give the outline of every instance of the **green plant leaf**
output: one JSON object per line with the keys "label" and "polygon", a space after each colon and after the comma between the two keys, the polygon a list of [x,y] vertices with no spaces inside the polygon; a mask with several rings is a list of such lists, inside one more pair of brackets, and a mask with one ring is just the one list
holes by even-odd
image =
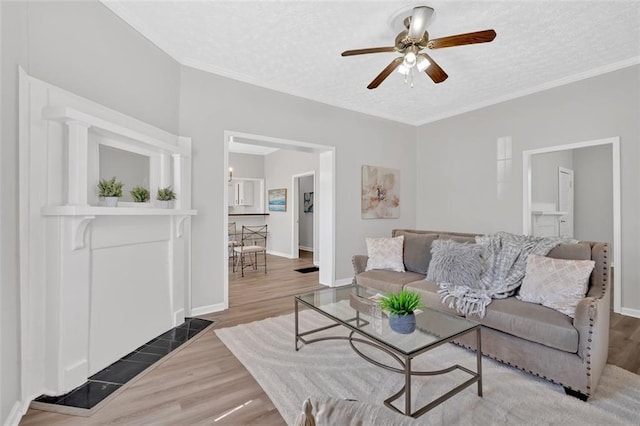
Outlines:
{"label": "green plant leaf", "polygon": [[417,309],[424,306],[421,303],[421,296],[417,293],[406,290],[403,290],[397,293],[390,293],[380,300],[380,304],[383,310],[385,310],[393,314],[402,315],[407,315],[412,313]]}
{"label": "green plant leaf", "polygon": [[157,200],[162,201],[170,201],[175,199],[176,198],[176,194],[175,193],[170,186],[163,188],[159,188],[157,194]]}
{"label": "green plant leaf", "polygon": [[122,197],[122,189],[124,185],[122,182],[116,181],[115,175],[111,180],[104,179],[100,180],[98,184],[99,196],[102,197]]}

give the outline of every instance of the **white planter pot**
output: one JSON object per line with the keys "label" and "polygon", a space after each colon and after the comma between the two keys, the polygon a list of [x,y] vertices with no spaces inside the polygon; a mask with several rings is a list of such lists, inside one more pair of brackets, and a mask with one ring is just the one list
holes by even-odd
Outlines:
{"label": "white planter pot", "polygon": [[118,197],[104,197],[106,207],[117,207],[118,201]]}
{"label": "white planter pot", "polygon": [[168,209],[172,209],[174,206],[174,200],[168,200],[170,201],[162,200],[157,200],[158,204],[160,208]]}

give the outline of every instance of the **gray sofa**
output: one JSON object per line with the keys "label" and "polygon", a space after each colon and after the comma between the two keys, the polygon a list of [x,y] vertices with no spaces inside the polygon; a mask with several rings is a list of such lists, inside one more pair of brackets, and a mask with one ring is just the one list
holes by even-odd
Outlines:
{"label": "gray sofa", "polygon": [[[564,386],[566,393],[584,400],[593,394],[607,359],[608,352],[610,307],[609,248],[608,243],[594,242],[580,242],[575,244],[560,244],[549,252],[548,257],[581,260],[592,259],[595,263],[586,297],[578,304],[574,319],[547,307],[521,301],[513,297],[493,301],[488,307],[484,319],[472,314],[469,319],[482,324],[482,354]],[[356,255],[352,258],[355,274],[353,282],[385,292],[395,292],[404,288],[421,294],[423,303],[429,307],[457,315],[461,315],[442,303],[438,293],[438,284],[424,280],[431,257],[430,251],[431,243],[436,239],[451,239],[461,242],[475,242],[475,234],[399,229],[393,231],[393,236],[404,235],[404,261],[407,272],[395,272],[383,270],[365,271],[368,256]],[[474,335],[460,340],[456,343],[475,350]]]}

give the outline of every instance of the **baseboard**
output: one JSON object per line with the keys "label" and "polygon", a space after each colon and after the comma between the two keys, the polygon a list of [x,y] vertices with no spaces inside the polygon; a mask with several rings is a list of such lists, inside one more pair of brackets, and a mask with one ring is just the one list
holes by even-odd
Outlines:
{"label": "baseboard", "polygon": [[19,423],[22,417],[26,412],[28,408],[29,404],[23,405],[20,401],[16,401],[12,407],[4,423],[4,426],[17,426]]}
{"label": "baseboard", "polygon": [[623,315],[629,316],[637,318],[640,318],[640,310],[629,308],[621,308],[620,313]]}
{"label": "baseboard", "polygon": [[301,246],[299,246],[299,250],[310,252],[314,252],[313,247]]}
{"label": "baseboard", "polygon": [[217,304],[210,305],[193,308],[191,310],[191,315],[192,317],[204,315],[211,313],[216,312],[222,311],[227,309],[227,306],[223,303],[219,303]]}
{"label": "baseboard", "polygon": [[334,281],[333,287],[336,287],[348,285],[352,284],[353,280],[353,278],[345,278],[343,279],[339,279]]}
{"label": "baseboard", "polygon": [[269,250],[267,250],[267,254],[285,258],[289,259],[293,259],[293,256],[289,253],[285,253]]}
{"label": "baseboard", "polygon": [[178,310],[174,312],[174,318],[173,323],[174,327],[175,327],[183,323],[184,321],[185,314],[184,309],[178,309]]}

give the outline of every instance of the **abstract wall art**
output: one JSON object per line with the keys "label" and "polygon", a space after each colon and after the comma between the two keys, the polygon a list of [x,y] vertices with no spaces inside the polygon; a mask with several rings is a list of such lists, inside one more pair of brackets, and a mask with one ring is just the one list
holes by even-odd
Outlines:
{"label": "abstract wall art", "polygon": [[399,197],[400,191],[399,170],[367,165],[362,165],[362,186],[361,217],[364,219],[383,219],[398,218],[400,202]]}
{"label": "abstract wall art", "polygon": [[286,187],[281,189],[272,189],[268,191],[268,206],[270,212],[286,212],[286,199],[287,191]]}

